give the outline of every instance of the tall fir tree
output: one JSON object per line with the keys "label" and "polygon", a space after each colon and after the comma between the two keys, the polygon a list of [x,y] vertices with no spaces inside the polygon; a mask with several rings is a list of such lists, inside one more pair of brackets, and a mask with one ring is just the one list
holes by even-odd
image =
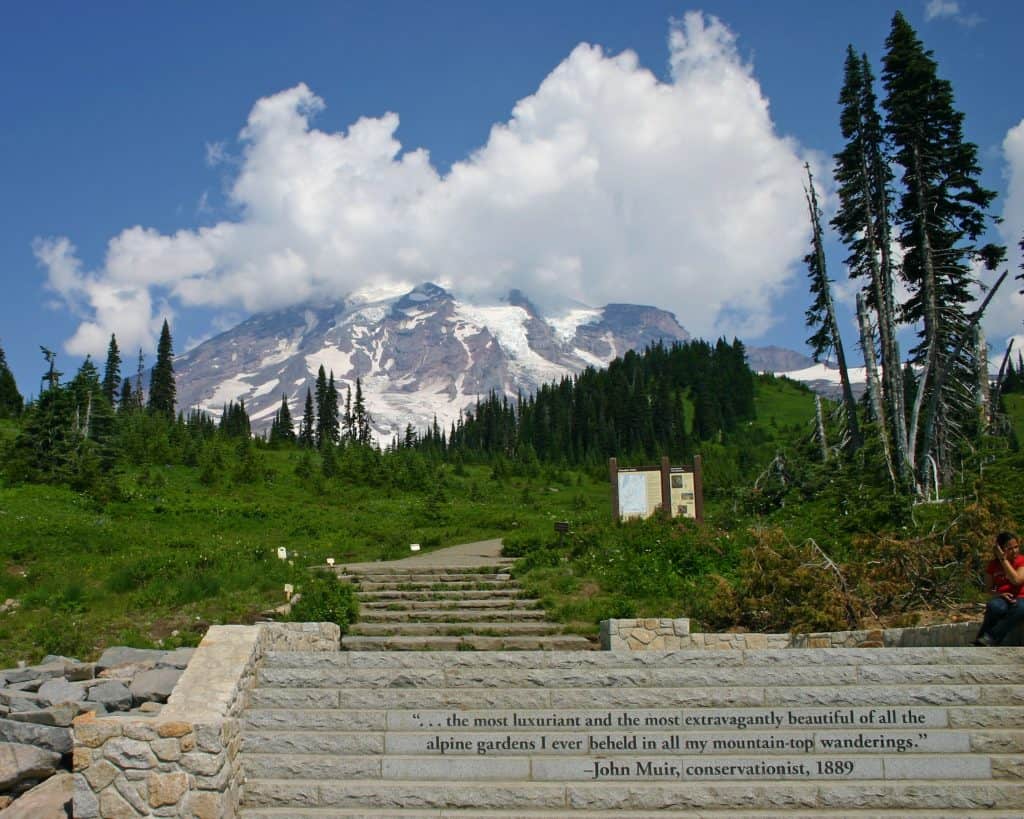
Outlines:
{"label": "tall fir tree", "polygon": [[894,215],[903,252],[902,274],[911,295],[903,306],[904,319],[921,327],[912,356],[919,370],[908,434],[909,460],[915,464],[920,485],[929,481],[928,458],[934,458],[942,475],[948,476],[953,472],[952,455],[973,414],[973,390],[977,368],[968,339],[978,318],[968,313],[977,283],[971,262],[981,261],[991,270],[1003,259],[1006,249],[996,245],[977,245],[987,226],[987,210],[996,194],[980,185],[977,146],[963,139],[963,114],[955,109],[951,83],[938,77],[937,64],[901,12],[895,13],[883,58],[884,108],[887,114],[886,133],[901,171],[902,190]]}
{"label": "tall fir tree", "polygon": [[[361,380],[357,377],[356,382],[355,396],[352,405],[352,415],[355,439],[356,443],[365,446],[370,446],[372,441],[371,418],[366,408],[361,386]],[[435,417],[434,421],[435,429],[437,422]]]}
{"label": "tall fir tree", "polygon": [[115,336],[112,332],[109,342],[102,384],[103,395],[111,406],[115,407],[119,397],[121,384],[121,358]]}
{"label": "tall fir tree", "polygon": [[0,418],[16,418],[22,414],[24,403],[23,398],[18,390],[14,376],[7,364],[4,350],[0,346]]}
{"label": "tall fir tree", "polygon": [[325,411],[326,415],[324,429],[328,440],[333,444],[339,443],[340,438],[338,402],[339,398],[335,382],[333,370],[329,374],[327,386]]}
{"label": "tall fir tree", "polygon": [[893,477],[903,489],[911,489],[914,483],[913,469],[908,460],[907,435],[894,292],[894,271],[890,225],[892,171],[886,156],[885,135],[874,89],[874,77],[865,54],[860,57],[850,45],[844,67],[844,82],[838,99],[841,107],[840,126],[846,145],[835,157],[835,177],[838,188],[839,207],[831,223],[850,252],[845,261],[852,277],[866,280],[862,287],[864,310],[858,312],[861,321],[862,344],[870,344],[873,349],[864,349],[865,359],[875,359],[875,334],[871,327],[869,310],[875,314],[878,337],[878,353],[882,374],[880,383],[876,381],[874,368],[868,373],[876,399],[874,409],[883,448],[892,464]]}
{"label": "tall fir tree", "polygon": [[296,440],[295,430],[288,403],[287,396],[283,394],[281,404],[273,420],[270,432],[269,440],[271,444],[293,444]]}
{"label": "tall fir tree", "polygon": [[148,406],[151,411],[173,421],[176,401],[176,387],[173,366],[173,357],[172,340],[168,323],[165,318],[163,323],[158,343],[156,361],[151,373]]}
{"label": "tall fir tree", "polygon": [[307,387],[303,416],[300,423],[298,442],[301,447],[312,449],[316,444],[316,421],[313,398],[310,390]]}

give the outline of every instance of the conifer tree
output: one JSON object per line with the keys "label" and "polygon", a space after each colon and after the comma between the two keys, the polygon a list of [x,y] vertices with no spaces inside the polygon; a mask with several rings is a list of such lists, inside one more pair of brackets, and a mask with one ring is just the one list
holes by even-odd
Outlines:
{"label": "conifer tree", "polygon": [[333,444],[338,444],[340,434],[338,412],[338,394],[332,369],[329,375],[327,386],[326,399],[326,416],[325,430],[329,441]]}
{"label": "conifer tree", "polygon": [[0,418],[17,418],[22,412],[24,403],[21,395],[17,388],[15,379],[7,364],[4,350],[0,346]]}
{"label": "conifer tree", "polygon": [[[913,470],[907,459],[907,434],[893,286],[893,264],[891,248],[890,189],[893,175],[885,154],[885,136],[874,90],[874,79],[866,55],[858,56],[851,45],[847,51],[844,69],[844,82],[839,99],[841,107],[840,126],[846,145],[836,156],[835,177],[838,184],[839,207],[831,223],[850,252],[846,260],[851,277],[867,279],[862,289],[865,310],[858,312],[862,326],[862,346],[869,343],[872,349],[864,348],[865,359],[875,359],[875,336],[870,330],[869,309],[877,316],[878,346],[882,374],[881,383],[871,385],[875,396],[873,408],[885,453],[892,451],[893,471],[903,489],[911,489],[914,483]],[[868,374],[873,381],[875,371],[873,367]]]}
{"label": "conifer tree", "polygon": [[[369,447],[372,443],[371,420],[370,416],[366,409],[361,386],[361,380],[357,377],[355,395],[352,407],[352,411],[355,439],[358,444]],[[437,432],[436,415],[434,421],[434,428]]]}
{"label": "conifer tree", "polygon": [[102,383],[103,394],[112,408],[116,405],[121,385],[121,359],[115,335],[111,334],[107,355]]}
{"label": "conifer tree", "polygon": [[908,432],[909,460],[915,464],[921,485],[928,483],[927,457],[935,457],[942,473],[949,476],[953,467],[950,456],[973,409],[971,398],[976,368],[968,341],[978,317],[967,314],[977,283],[970,264],[979,260],[992,270],[1005,255],[1005,247],[976,244],[986,228],[987,210],[996,193],[981,186],[976,146],[963,138],[963,114],[954,108],[951,84],[937,76],[937,63],[900,12],[895,13],[883,60],[884,108],[887,112],[886,133],[902,171],[902,190],[894,215],[904,253],[902,271],[911,296],[903,307],[904,319],[920,325],[919,343],[911,352],[920,370]]}
{"label": "conifer tree", "polygon": [[300,423],[300,429],[298,441],[301,447],[310,449],[314,448],[316,441],[316,420],[314,410],[314,405],[311,392],[307,387],[307,392],[304,407],[303,417]]}
{"label": "conifer tree", "polygon": [[288,404],[287,396],[283,394],[281,405],[278,411],[275,415],[270,432],[270,443],[275,444],[281,443],[288,444],[294,443],[296,439],[294,427]]}
{"label": "conifer tree", "polygon": [[165,417],[169,420],[174,420],[176,397],[176,389],[172,359],[173,359],[172,341],[168,323],[165,318],[163,323],[157,349],[156,361],[151,374],[148,406],[151,411]]}

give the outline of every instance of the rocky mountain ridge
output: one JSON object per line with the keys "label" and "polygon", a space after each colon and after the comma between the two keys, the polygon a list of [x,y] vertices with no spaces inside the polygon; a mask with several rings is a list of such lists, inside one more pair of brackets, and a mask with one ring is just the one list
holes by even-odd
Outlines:
{"label": "rocky mountain ridge", "polygon": [[[436,284],[426,283],[406,292],[354,294],[335,304],[297,307],[256,315],[174,359],[180,408],[198,407],[218,416],[226,402],[244,400],[255,430],[267,429],[285,394],[295,421],[301,416],[306,390],[313,388],[319,366],[332,373],[342,398],[359,377],[377,436],[385,442],[410,424],[421,429],[436,419],[444,427],[492,391],[512,396],[533,392],[542,384],[578,373],[588,366],[603,367],[616,357],[660,340],[669,343],[691,338],[672,313],[653,306],[610,304],[601,308],[577,307],[550,318],[543,315],[525,294],[513,289],[502,304],[476,305],[458,299]],[[779,371],[809,366],[810,359],[780,348],[750,349],[751,366],[759,370]]]}

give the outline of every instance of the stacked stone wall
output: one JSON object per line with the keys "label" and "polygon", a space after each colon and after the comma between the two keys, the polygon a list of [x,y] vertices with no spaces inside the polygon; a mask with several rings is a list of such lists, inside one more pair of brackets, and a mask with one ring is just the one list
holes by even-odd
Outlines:
{"label": "stacked stone wall", "polygon": [[246,693],[253,687],[257,662],[266,651],[338,651],[341,629],[329,623],[270,623],[251,626],[213,626],[201,643],[160,715],[151,718],[83,715],[74,722],[74,815],[83,819],[132,819],[136,817],[197,817],[201,819],[234,818],[241,788],[239,715],[246,703]]}
{"label": "stacked stone wall", "polygon": [[757,649],[887,647],[953,647],[970,645],[978,632],[979,622],[966,622],[907,628],[874,629],[810,633],[711,633],[691,632],[689,618],[642,618],[605,620],[601,622],[600,635],[601,647],[606,650],[649,651],[687,649]]}

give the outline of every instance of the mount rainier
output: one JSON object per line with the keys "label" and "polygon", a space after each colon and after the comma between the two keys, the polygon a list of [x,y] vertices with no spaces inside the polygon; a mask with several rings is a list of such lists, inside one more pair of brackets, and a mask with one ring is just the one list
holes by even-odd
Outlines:
{"label": "mount rainier", "polygon": [[[654,307],[623,304],[573,309],[553,318],[545,318],[521,292],[513,290],[501,305],[479,306],[458,300],[440,286],[428,283],[399,294],[357,293],[335,304],[297,307],[255,315],[228,331],[204,342],[174,360],[180,407],[198,407],[218,416],[228,401],[244,400],[255,430],[267,429],[285,394],[295,421],[301,416],[306,390],[313,388],[319,366],[333,372],[340,396],[359,378],[376,435],[384,443],[410,423],[419,430],[436,420],[446,429],[459,414],[493,391],[511,396],[533,392],[544,383],[577,373],[588,366],[602,367],[631,348],[638,350],[657,341],[686,341],[690,336],[671,313]],[[754,369],[793,370],[808,366],[811,360],[791,351],[769,348],[747,351]]]}

